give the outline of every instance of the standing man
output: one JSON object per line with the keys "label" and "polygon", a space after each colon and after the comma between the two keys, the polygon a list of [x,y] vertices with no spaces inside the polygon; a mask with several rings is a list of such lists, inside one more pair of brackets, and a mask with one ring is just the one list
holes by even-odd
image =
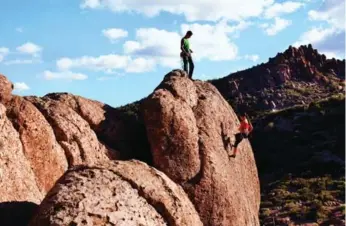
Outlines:
{"label": "standing man", "polygon": [[[194,71],[194,64],[191,55],[193,52],[190,48],[189,40],[192,35],[193,35],[192,31],[187,31],[186,35],[181,39],[181,51],[180,55],[183,60],[183,62],[184,72],[185,70],[187,74],[188,73],[190,79],[192,79],[193,69]],[[189,65],[189,72],[188,69],[188,63]]]}

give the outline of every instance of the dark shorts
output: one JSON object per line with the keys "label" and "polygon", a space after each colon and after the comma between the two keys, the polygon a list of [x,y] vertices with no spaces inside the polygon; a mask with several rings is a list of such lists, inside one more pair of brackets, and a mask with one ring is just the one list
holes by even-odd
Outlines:
{"label": "dark shorts", "polygon": [[235,142],[234,146],[237,147],[242,140],[248,138],[248,135],[244,133],[238,133],[236,134],[235,135]]}

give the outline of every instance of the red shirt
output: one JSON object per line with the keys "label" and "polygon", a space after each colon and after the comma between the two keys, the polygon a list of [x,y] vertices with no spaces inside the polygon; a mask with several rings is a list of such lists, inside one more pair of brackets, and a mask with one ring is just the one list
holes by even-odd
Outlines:
{"label": "red shirt", "polygon": [[250,133],[253,129],[253,126],[252,128],[251,124],[248,123],[247,119],[246,119],[242,121],[241,122],[239,127],[239,131],[242,133],[246,133],[246,134]]}

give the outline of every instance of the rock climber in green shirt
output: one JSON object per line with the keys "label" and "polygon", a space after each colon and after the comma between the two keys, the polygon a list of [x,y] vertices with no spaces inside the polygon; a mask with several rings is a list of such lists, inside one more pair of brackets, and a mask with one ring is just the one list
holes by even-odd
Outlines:
{"label": "rock climber in green shirt", "polygon": [[[181,51],[180,55],[183,61],[183,65],[184,69],[188,74],[190,79],[192,79],[193,69],[194,71],[194,64],[191,55],[193,52],[190,48],[189,39],[193,34],[191,31],[187,31],[186,35],[181,39]],[[189,65],[189,72],[188,69],[188,63]]]}

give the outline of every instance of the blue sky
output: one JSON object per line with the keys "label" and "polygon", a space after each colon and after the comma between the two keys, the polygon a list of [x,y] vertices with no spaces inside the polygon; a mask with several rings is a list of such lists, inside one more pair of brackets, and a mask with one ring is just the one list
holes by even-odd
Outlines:
{"label": "blue sky", "polygon": [[195,70],[194,77],[203,80],[225,76],[233,72],[265,62],[278,52],[283,51],[290,45],[296,46],[309,43],[329,57],[345,58],[345,2],[341,0],[299,0],[285,1],[263,0],[156,0],[34,0],[30,1],[14,0],[0,0],[0,73],[6,75],[15,85],[15,94],[41,96],[53,92],[68,92],[104,102],[113,106],[120,106],[140,99],[152,92],[166,73],[173,69],[181,67],[179,56],[179,40],[189,28],[194,34],[191,39],[191,47],[194,51]]}

